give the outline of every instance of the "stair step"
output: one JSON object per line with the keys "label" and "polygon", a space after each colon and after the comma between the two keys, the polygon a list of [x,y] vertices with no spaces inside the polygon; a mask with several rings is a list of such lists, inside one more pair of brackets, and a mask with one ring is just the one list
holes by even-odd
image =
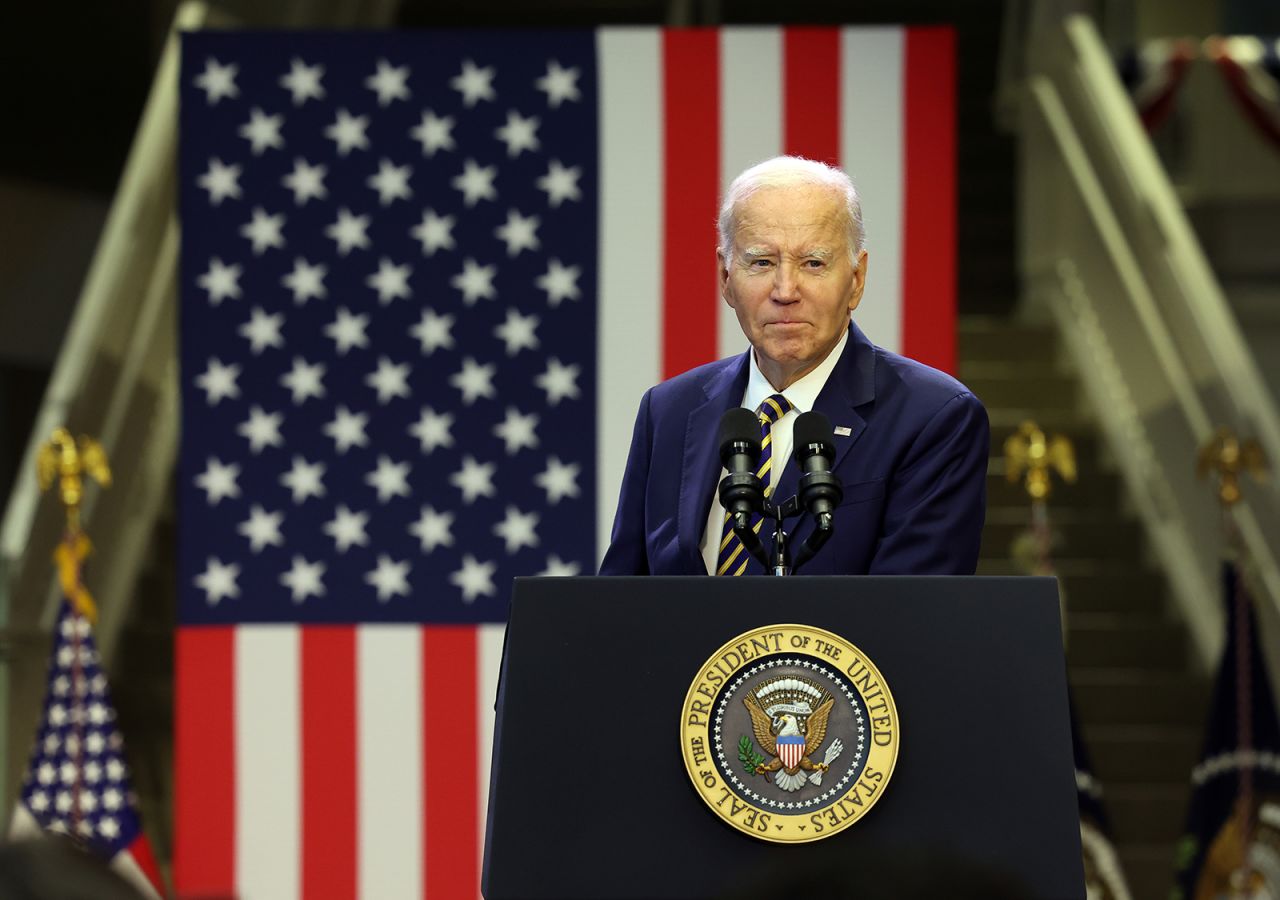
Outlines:
{"label": "stair step", "polygon": [[1168,896],[1173,885],[1174,869],[1174,847],[1172,843],[1168,845],[1121,846],[1117,848],[1117,854],[1134,900],[1162,900]]}
{"label": "stair step", "polygon": [[1035,418],[1043,411],[1075,411],[1078,407],[1078,385],[1073,377],[1060,374],[1043,374],[1033,370],[1021,376],[995,377],[985,376],[965,379],[965,383],[989,410],[996,409],[1025,411],[1027,416]]}
{"label": "stair step", "polygon": [[1173,843],[1180,837],[1184,828],[1190,792],[1188,778],[1179,782],[1114,786],[1103,784],[1104,804],[1110,820],[1114,839],[1117,843]]}
{"label": "stair step", "polygon": [[1060,588],[1069,614],[1116,611],[1150,615],[1162,613],[1166,607],[1167,586],[1161,573],[1134,568],[1062,575]]}
{"label": "stair step", "polygon": [[[1142,533],[1137,523],[1130,521],[1096,521],[1058,521],[1053,523],[1054,543],[1053,553],[1055,557],[1088,557],[1102,559],[1135,559],[1141,553]],[[1026,534],[1027,527],[1025,523],[995,520],[989,517],[983,531],[982,552],[984,556],[1010,557],[1014,542]]]}
{"label": "stair step", "polygon": [[1181,671],[1187,663],[1187,637],[1183,623],[1153,619],[1149,616],[1091,614],[1071,616],[1068,620],[1067,657],[1071,668],[1131,668],[1164,671]]}
{"label": "stair step", "polygon": [[1203,720],[1209,697],[1209,686],[1201,680],[1180,672],[1152,672],[1144,670],[1075,668],[1069,673],[1072,693],[1078,715],[1092,725],[1132,724],[1194,727]]}
{"label": "stair step", "polygon": [[1055,359],[1058,353],[1058,338],[1052,329],[1012,324],[1001,318],[991,317],[962,317],[959,322],[958,335],[959,356],[962,362],[985,362],[989,361],[1010,362],[1024,361],[1028,362]]}
{"label": "stair step", "polygon": [[[1067,428],[1045,426],[1030,416],[1051,438],[1057,435],[1063,435],[1070,441],[1073,447],[1078,466],[1094,463],[1099,457],[1101,442],[1096,429],[1090,423],[1078,422]],[[1005,441],[1018,432],[1021,423],[1003,422],[998,425],[993,425],[991,431],[991,444],[993,456],[1002,455]],[[1069,486],[1064,485],[1063,489],[1068,490]],[[1061,482],[1055,481],[1055,487]]]}
{"label": "stair step", "polygon": [[[1113,472],[1096,472],[1070,485],[1055,482],[1050,499],[1051,516],[1059,510],[1069,507],[1093,507],[1105,509],[1115,515],[1115,510],[1122,493],[1119,477]],[[1002,472],[989,473],[987,480],[987,501],[989,510],[1004,507],[1029,508],[1029,501],[1025,490],[1020,482],[1010,483]]]}
{"label": "stair step", "polygon": [[1141,784],[1167,784],[1186,783],[1196,760],[1201,742],[1201,729],[1123,725],[1093,726],[1085,722],[1082,728],[1095,768],[1095,774],[1104,786],[1126,783]]}

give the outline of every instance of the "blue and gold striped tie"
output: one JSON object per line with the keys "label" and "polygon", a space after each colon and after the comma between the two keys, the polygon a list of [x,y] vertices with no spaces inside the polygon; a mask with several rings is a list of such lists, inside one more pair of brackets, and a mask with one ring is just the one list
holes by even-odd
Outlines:
{"label": "blue and gold striped tie", "polygon": [[[772,467],[772,426],[794,407],[782,394],[774,394],[766,399],[756,412],[761,424],[761,452],[759,465],[756,473],[765,485],[764,494],[767,498],[772,492],[770,475]],[[717,575],[741,576],[753,559],[733,530],[732,516],[726,512],[718,558]],[[752,528],[759,534],[764,518],[755,513],[752,520]]]}

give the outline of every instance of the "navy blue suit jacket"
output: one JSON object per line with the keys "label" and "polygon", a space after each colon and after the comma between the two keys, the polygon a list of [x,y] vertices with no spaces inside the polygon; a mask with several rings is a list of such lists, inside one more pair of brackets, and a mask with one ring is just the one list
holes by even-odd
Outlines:
{"label": "navy blue suit jacket", "polygon": [[[836,512],[834,536],[802,570],[804,574],[972,574],[975,570],[985,513],[985,481],[989,448],[989,425],[982,403],[951,376],[875,346],[851,323],[849,341],[814,406],[851,433],[835,436],[836,456],[832,471],[842,479],[845,497]],[[740,404],[748,380],[749,356],[745,354],[692,369],[647,391],[640,404],[609,547],[599,570],[602,575],[707,575],[699,547],[722,466],[716,444],[719,419],[726,410]],[[782,501],[797,492],[800,473],[793,459],[788,460],[773,496]],[[812,528],[807,515],[790,539],[793,554]],[[773,527],[766,521],[761,537],[770,539]]]}

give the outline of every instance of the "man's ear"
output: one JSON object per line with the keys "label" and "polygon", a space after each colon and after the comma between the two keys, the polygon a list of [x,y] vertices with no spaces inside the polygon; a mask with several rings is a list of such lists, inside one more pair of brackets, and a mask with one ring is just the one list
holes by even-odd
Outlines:
{"label": "man's ear", "polygon": [[868,259],[867,251],[863,248],[856,257],[856,267],[851,288],[849,307],[850,312],[856,309],[860,303],[865,288]]}
{"label": "man's ear", "polygon": [[728,262],[723,251],[718,248],[716,253],[717,261],[717,268],[719,289],[722,298],[730,308],[734,308],[734,303],[731,297],[731,293],[728,289],[729,276],[728,267]]}

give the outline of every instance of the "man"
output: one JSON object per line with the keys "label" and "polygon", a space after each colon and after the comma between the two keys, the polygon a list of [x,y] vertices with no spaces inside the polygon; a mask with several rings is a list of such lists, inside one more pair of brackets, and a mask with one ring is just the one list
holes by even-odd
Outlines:
{"label": "man", "polygon": [[[834,516],[834,536],[804,569],[805,574],[973,574],[984,517],[989,429],[984,407],[963,385],[945,374],[872,345],[851,320],[866,284],[867,261],[858,196],[846,173],[814,161],[781,156],[745,171],[729,188],[720,214],[718,258],[722,298],[734,311],[751,347],[742,355],[695,368],[648,390],[640,404],[611,539],[599,572],[610,575],[760,574],[763,570],[726,530],[716,488],[723,473],[716,446],[719,417],[734,405],[767,412],[771,465],[762,477],[772,496],[782,501],[796,492],[800,473],[791,457],[791,432],[798,414],[816,408],[836,426],[834,472],[844,484],[844,497]],[[808,519],[791,536],[796,548],[812,527]],[[766,523],[761,536],[768,546],[773,527]]]}

